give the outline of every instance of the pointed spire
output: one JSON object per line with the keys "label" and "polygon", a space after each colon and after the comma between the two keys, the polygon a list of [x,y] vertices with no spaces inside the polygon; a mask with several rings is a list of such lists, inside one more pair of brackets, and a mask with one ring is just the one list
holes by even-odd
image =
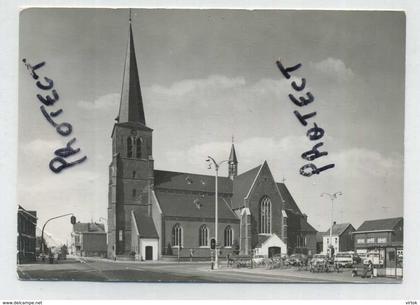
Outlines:
{"label": "pointed spire", "polygon": [[233,163],[236,164],[238,163],[235,149],[234,144],[234,138],[232,135],[232,143],[231,150],[229,158],[229,163]]}
{"label": "pointed spire", "polygon": [[129,34],[123,77],[123,81],[120,104],[119,113],[117,121],[121,123],[126,122],[137,122],[146,125],[141,92],[138,70],[133,38],[132,27],[131,9],[130,8],[129,17]]}
{"label": "pointed spire", "polygon": [[228,161],[229,167],[229,177],[232,181],[237,175],[238,169],[238,162],[234,145],[234,139],[232,135],[232,143],[231,150],[229,158],[229,163]]}

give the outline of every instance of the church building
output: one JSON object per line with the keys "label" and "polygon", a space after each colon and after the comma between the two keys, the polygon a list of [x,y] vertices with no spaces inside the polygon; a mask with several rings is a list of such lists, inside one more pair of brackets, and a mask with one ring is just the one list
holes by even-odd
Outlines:
{"label": "church building", "polygon": [[[218,251],[222,258],[230,254],[251,254],[271,256],[277,254],[286,254],[294,251],[288,245],[288,239],[302,238],[306,231],[299,231],[300,227],[312,228],[314,232],[309,232],[310,237],[317,232],[306,221],[306,216],[301,213],[284,183],[276,183],[267,162],[239,174],[239,163],[233,142],[231,148],[228,177],[218,177],[218,227],[215,228],[215,176],[160,170],[154,169],[153,148],[153,129],[147,126],[144,111],[132,30],[130,18],[128,45],[126,54],[119,111],[112,132],[112,160],[109,166],[108,231],[107,255],[111,258],[133,256],[140,260],[157,260],[167,256],[174,256],[200,258],[209,258],[211,254],[210,241],[218,233]],[[292,214],[299,218],[299,228],[291,228],[288,224],[288,217],[295,206],[299,212]]]}

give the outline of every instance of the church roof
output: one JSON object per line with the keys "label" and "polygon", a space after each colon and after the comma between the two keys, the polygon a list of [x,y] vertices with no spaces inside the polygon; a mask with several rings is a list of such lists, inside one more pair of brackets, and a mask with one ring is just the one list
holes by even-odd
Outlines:
{"label": "church roof", "polygon": [[159,236],[156,229],[152,218],[146,214],[140,209],[138,209],[133,211],[134,216],[139,233],[139,237],[146,238],[159,238]]}
{"label": "church roof", "polygon": [[[215,199],[214,195],[202,194],[197,194],[186,192],[175,192],[163,190],[154,190],[164,217],[165,216],[190,217],[201,218],[214,218],[215,212]],[[228,207],[228,199],[219,196],[218,205],[218,216],[225,219],[238,220],[237,215]]]}
{"label": "church roof", "polygon": [[129,36],[126,54],[121,95],[119,113],[117,119],[118,123],[131,122],[137,122],[146,125],[141,92],[138,70],[133,37],[132,29],[130,20],[129,31]]}
{"label": "church roof", "polygon": [[284,183],[277,183],[277,186],[280,192],[282,197],[285,202],[285,208],[286,210],[290,210],[294,213],[296,214],[303,215],[299,208],[294,199],[290,193],[288,189]]}
{"label": "church roof", "polygon": [[318,231],[309,224],[305,218],[306,217],[301,217],[300,220],[300,231],[305,232],[311,232],[315,233]]}
{"label": "church roof", "polygon": [[233,186],[232,207],[234,208],[238,208],[242,207],[244,203],[243,201],[246,196],[248,193],[262,165],[260,165],[243,173],[237,176],[233,181]]}
{"label": "church roof", "polygon": [[232,163],[237,164],[238,162],[235,149],[234,144],[232,144],[231,150],[229,158],[229,162]]}
{"label": "church roof", "polygon": [[[206,175],[187,173],[166,171],[160,170],[154,170],[154,188],[157,189],[180,190],[187,191],[198,192],[215,193],[215,177],[210,175]],[[232,192],[232,181],[227,177],[222,177],[218,176],[218,193],[231,194]]]}

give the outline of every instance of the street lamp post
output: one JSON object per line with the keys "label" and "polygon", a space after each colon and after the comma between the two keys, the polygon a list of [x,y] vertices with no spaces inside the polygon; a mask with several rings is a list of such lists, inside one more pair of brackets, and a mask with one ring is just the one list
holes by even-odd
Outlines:
{"label": "street lamp post", "polygon": [[[333,204],[334,200],[338,198],[338,196],[342,195],[344,194],[340,191],[339,191],[332,194],[328,193],[325,193],[325,192],[320,195],[321,197],[328,196],[331,201],[331,217],[330,222],[331,220],[330,233],[330,238],[329,236],[330,244],[330,248],[333,247],[332,244],[332,239],[333,221]],[[332,251],[330,249],[330,256],[332,255]]]}
{"label": "street lamp post", "polygon": [[67,213],[67,214],[56,216],[49,219],[45,222],[42,228],[41,237],[41,253],[45,254],[44,252],[45,248],[44,237],[44,230],[47,223],[52,220],[55,219],[71,215],[73,215],[73,213]]}
{"label": "street lamp post", "polygon": [[214,165],[215,169],[215,243],[216,241],[215,250],[215,260],[214,269],[218,269],[218,172],[220,165],[224,163],[230,161],[228,160],[224,160],[218,163],[217,163],[213,157],[208,156],[207,162],[209,162],[209,167],[207,168],[211,169],[212,164]]}

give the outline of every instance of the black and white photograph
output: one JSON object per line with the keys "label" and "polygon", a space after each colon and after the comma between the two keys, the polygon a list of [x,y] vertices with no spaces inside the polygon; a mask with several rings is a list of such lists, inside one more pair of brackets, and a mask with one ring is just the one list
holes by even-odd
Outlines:
{"label": "black and white photograph", "polygon": [[402,284],[404,278],[404,234],[404,143],[406,16],[403,11],[349,10],[71,8],[44,8],[21,9],[19,20],[17,191],[16,200],[17,234],[17,277],[23,281],[59,281],[205,283],[315,283]]}

